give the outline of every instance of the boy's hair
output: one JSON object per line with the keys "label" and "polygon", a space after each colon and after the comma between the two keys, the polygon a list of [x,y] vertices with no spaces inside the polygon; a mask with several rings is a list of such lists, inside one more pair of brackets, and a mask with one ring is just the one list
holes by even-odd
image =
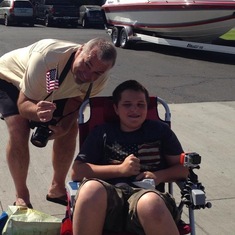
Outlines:
{"label": "boy's hair", "polygon": [[147,104],[149,104],[149,94],[146,88],[141,84],[138,81],[134,80],[128,80],[118,85],[114,90],[112,94],[113,103],[117,106],[121,98],[122,93],[126,90],[130,90],[142,92],[146,95],[145,96]]}

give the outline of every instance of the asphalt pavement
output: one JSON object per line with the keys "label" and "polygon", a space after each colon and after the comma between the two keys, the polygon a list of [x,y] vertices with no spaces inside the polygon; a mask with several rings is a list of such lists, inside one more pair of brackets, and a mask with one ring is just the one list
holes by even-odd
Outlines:
{"label": "asphalt pavement", "polygon": [[[180,140],[184,148],[185,152],[196,152],[200,154],[202,158],[199,170],[195,170],[199,177],[199,181],[205,186],[206,200],[212,202],[212,208],[206,209],[195,210],[196,235],[219,235],[223,234],[230,235],[234,235],[235,221],[235,215],[234,211],[235,205],[235,183],[233,167],[235,166],[235,159],[234,155],[235,143],[235,102],[208,102],[180,104],[170,104],[172,119],[172,128],[176,133]],[[28,184],[31,194],[31,201],[35,209],[58,217],[63,219],[65,212],[65,207],[49,202],[45,199],[52,175],[51,154],[51,142],[44,148],[36,148],[30,144],[31,159],[28,177]],[[1,210],[6,210],[8,206],[14,202],[14,188],[10,174],[7,167],[7,163],[5,159],[5,148],[7,141],[7,131],[4,121],[0,121],[0,152],[1,156],[0,175],[1,180],[0,189],[0,194]],[[183,215],[183,220],[188,221],[187,210],[185,207]],[[176,188],[175,192],[176,202],[180,198],[178,189]],[[69,174],[67,179],[69,181]]]}

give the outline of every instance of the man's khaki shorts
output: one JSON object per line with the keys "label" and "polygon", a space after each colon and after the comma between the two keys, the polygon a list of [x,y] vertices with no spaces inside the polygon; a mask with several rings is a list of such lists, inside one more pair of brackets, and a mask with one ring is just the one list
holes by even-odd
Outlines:
{"label": "man's khaki shorts", "polygon": [[108,197],[107,208],[107,212],[104,226],[104,230],[108,231],[117,232],[125,231],[128,232],[132,232],[143,235],[145,234],[143,229],[138,219],[137,212],[137,203],[141,196],[149,192],[153,192],[159,195],[163,199],[173,218],[177,224],[180,218],[180,214],[177,208],[175,201],[172,196],[168,193],[163,193],[159,191],[152,189],[133,188],[128,185],[119,186],[117,187],[104,181],[94,178],[92,179],[84,179],[80,186],[77,194],[79,194],[79,191],[86,182],[90,180],[94,180],[98,181],[106,188]]}

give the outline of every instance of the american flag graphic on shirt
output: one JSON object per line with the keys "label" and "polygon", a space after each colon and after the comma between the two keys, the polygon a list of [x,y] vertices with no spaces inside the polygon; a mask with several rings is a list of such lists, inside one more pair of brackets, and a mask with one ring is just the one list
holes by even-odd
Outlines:
{"label": "american flag graphic on shirt", "polygon": [[[156,142],[147,143],[143,144],[127,144],[123,143],[121,144],[116,142],[111,145],[110,146],[107,142],[105,148],[105,154],[108,159],[109,164],[120,164],[128,155],[133,154],[140,159],[141,167],[141,171],[155,171],[159,168],[160,160],[161,160],[160,153],[160,141],[156,141]],[[111,158],[109,157],[112,156]]]}
{"label": "american flag graphic on shirt", "polygon": [[58,76],[57,67],[53,69],[52,69],[48,71],[47,70],[46,77],[46,83],[47,93],[51,93],[53,91],[58,89],[59,87],[59,81]]}

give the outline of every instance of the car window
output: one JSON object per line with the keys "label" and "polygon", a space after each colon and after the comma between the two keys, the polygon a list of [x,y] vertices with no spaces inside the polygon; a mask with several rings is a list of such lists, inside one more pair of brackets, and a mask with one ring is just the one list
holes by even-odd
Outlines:
{"label": "car window", "polygon": [[32,8],[32,4],[31,6],[30,2],[26,1],[15,1],[14,3],[14,7],[17,8]]}
{"label": "car window", "polygon": [[4,1],[1,3],[1,7],[10,7],[10,1]]}

